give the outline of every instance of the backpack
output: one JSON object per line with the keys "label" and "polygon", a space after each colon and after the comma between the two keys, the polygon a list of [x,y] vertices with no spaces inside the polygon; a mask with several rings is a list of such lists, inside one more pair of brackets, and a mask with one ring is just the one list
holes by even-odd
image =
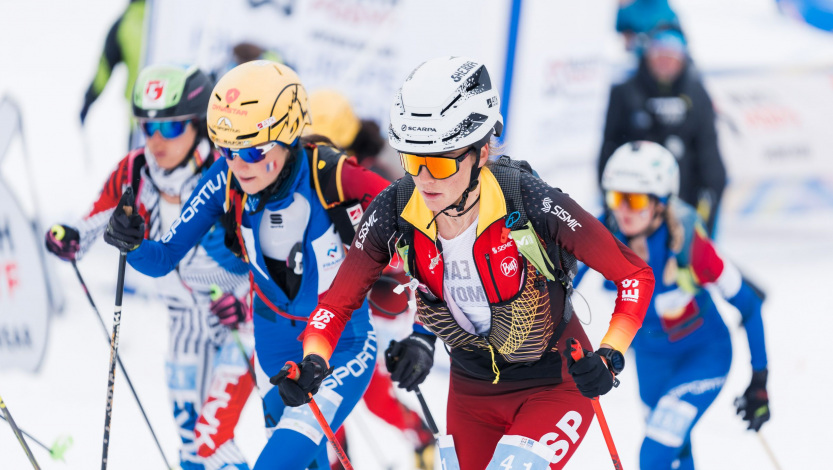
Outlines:
{"label": "backpack", "polygon": [[[569,321],[572,315],[570,296],[573,290],[573,279],[577,273],[577,261],[575,256],[554,244],[545,247],[528,218],[520,192],[520,177],[523,172],[538,176],[526,160],[513,160],[505,154],[488,166],[501,187],[507,207],[506,226],[510,229],[519,251],[530,263],[550,281],[559,281],[565,290],[565,307],[564,312],[565,324]],[[412,272],[413,260],[413,251],[408,248],[413,240],[414,227],[400,215],[398,222],[400,237],[396,247],[397,251],[405,262],[407,273]],[[406,174],[398,183],[396,199],[397,214],[401,214],[411,197],[415,186],[411,175]]]}

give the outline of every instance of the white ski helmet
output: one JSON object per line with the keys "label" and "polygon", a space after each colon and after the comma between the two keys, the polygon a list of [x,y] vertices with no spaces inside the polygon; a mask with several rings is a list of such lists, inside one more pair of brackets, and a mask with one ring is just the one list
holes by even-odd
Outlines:
{"label": "white ski helmet", "polygon": [[500,136],[503,128],[503,119],[500,113],[500,99],[484,64],[469,58],[452,56],[432,59],[425,62],[412,71],[396,94],[390,114],[389,144],[399,152],[421,154],[438,154],[471,146],[482,147],[492,135]]}
{"label": "white ski helmet", "polygon": [[606,191],[618,191],[622,192],[648,194],[661,198],[678,195],[679,189],[679,168],[675,158],[671,152],[661,145],[653,142],[645,141],[633,141],[625,144],[616,149],[607,162],[604,169],[602,179],[602,188]]}

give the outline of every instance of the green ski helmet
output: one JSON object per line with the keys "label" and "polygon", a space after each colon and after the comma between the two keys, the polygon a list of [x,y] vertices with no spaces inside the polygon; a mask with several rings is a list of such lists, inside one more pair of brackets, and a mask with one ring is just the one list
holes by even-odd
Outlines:
{"label": "green ski helmet", "polygon": [[[210,95],[214,85],[207,75],[194,66],[188,68],[166,65],[150,65],[141,71],[136,81],[133,92],[132,107],[134,117],[141,120],[162,120],[191,117],[201,122],[205,120]],[[206,127],[201,124],[200,128]]]}

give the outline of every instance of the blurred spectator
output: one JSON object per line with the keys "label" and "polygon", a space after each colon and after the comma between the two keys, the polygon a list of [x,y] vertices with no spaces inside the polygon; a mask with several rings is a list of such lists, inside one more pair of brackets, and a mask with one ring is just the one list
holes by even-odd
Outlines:
{"label": "blurred spectator", "polygon": [[281,55],[274,51],[266,49],[259,45],[248,42],[242,42],[235,45],[231,51],[231,56],[223,66],[213,71],[212,78],[216,81],[227,72],[237,66],[244,63],[256,60],[268,60],[282,64],[286,64]]}
{"label": "blurred spectator", "polygon": [[335,144],[357,159],[360,165],[391,181],[400,177],[403,173],[400,167],[393,168],[384,161],[380,156],[386,148],[386,139],[382,137],[379,125],[375,121],[360,119],[356,116],[349,101],[340,93],[334,90],[324,89],[311,93],[309,97],[313,125],[311,129],[312,133],[324,135],[331,139]]}
{"label": "blurred spectator", "polygon": [[647,40],[649,33],[658,29],[670,27],[680,28],[678,17],[666,0],[619,0],[619,7],[616,20],[616,31],[624,35],[627,50],[636,52],[639,56],[642,52],[642,47]]}
{"label": "blurred spectator", "polygon": [[104,90],[116,65],[123,62],[127,66],[128,72],[128,77],[125,89],[125,98],[130,102],[130,97],[140,66],[140,61],[144,39],[144,31],[143,26],[145,14],[145,0],[131,0],[124,12],[111,27],[107,35],[102,53],[95,76],[86,93],[80,115],[80,119],[83,126],[91,106]]}
{"label": "blurred spectator", "polygon": [[695,207],[707,224],[709,233],[713,235],[717,210],[726,182],[726,172],[718,149],[714,110],[709,96],[690,62],[685,41],[678,30],[668,29],[656,33],[648,43],[645,54],[641,59],[635,76],[611,90],[598,169],[599,178],[608,159],[615,149],[628,141],[647,140],[662,144],[673,153],[679,164],[681,177],[680,198]]}

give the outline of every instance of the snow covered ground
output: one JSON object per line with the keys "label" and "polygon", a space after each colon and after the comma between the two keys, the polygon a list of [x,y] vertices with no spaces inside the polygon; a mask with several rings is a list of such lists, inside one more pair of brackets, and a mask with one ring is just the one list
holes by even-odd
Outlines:
{"label": "snow covered ground", "polygon": [[[78,2],[0,0],[3,16],[0,22],[0,94],[11,93],[23,109],[31,159],[36,173],[36,192],[44,224],[72,219],[83,211],[126,146],[126,108],[122,96],[123,70],[119,70],[101,100],[93,107],[85,130],[77,124],[83,92],[92,76],[106,31],[125,3],[102,0]],[[773,418],[761,431],[785,470],[822,468],[833,414],[824,394],[833,383],[828,377],[825,345],[833,325],[833,301],[828,292],[833,262],[833,214],[829,207],[792,214],[737,219],[728,210],[721,227],[720,248],[769,293],[764,309],[770,361],[770,395]],[[48,445],[60,435],[71,434],[75,442],[63,462],[53,462],[40,448],[33,449],[43,469],[98,469],[101,451],[109,345],[69,265],[54,263],[66,297],[66,309],[51,322],[50,345],[38,375],[0,370],[0,393],[20,426]],[[119,352],[170,461],[176,462],[177,440],[164,385],[164,351],[166,340],[166,312],[156,300],[133,296],[125,298]],[[724,390],[693,433],[695,458],[701,469],[774,469],[759,439],[735,416],[731,401],[746,388],[750,376],[748,351],[737,313],[727,307],[723,313],[732,329],[735,348],[732,371]],[[120,371],[117,372],[109,467],[115,469],[163,468],[162,461]],[[359,469],[410,468],[412,458],[404,440],[362,407],[347,421],[353,464]],[[644,424],[632,366],[621,375],[622,385],[601,400],[625,468],[635,469]],[[79,265],[108,327],[111,321],[117,258],[115,250],[101,243]],[[238,443],[253,463],[265,441],[259,399],[254,394],[238,427]],[[597,342],[605,331],[612,300],[600,288],[600,278],[592,277],[580,289],[591,305],[592,323],[587,327],[590,338]],[[610,468],[609,458],[598,426],[594,425],[568,468]],[[438,356],[436,369],[423,389],[440,427],[444,429],[447,360]],[[8,427],[0,425],[0,468],[17,470],[30,467]],[[29,194],[19,148],[2,169],[3,176],[20,195]],[[576,301],[581,318],[590,317],[581,300]],[[402,396],[407,403],[417,408],[414,396]],[[726,198],[727,209],[732,207],[731,187]],[[570,182],[553,181],[568,191]]]}

